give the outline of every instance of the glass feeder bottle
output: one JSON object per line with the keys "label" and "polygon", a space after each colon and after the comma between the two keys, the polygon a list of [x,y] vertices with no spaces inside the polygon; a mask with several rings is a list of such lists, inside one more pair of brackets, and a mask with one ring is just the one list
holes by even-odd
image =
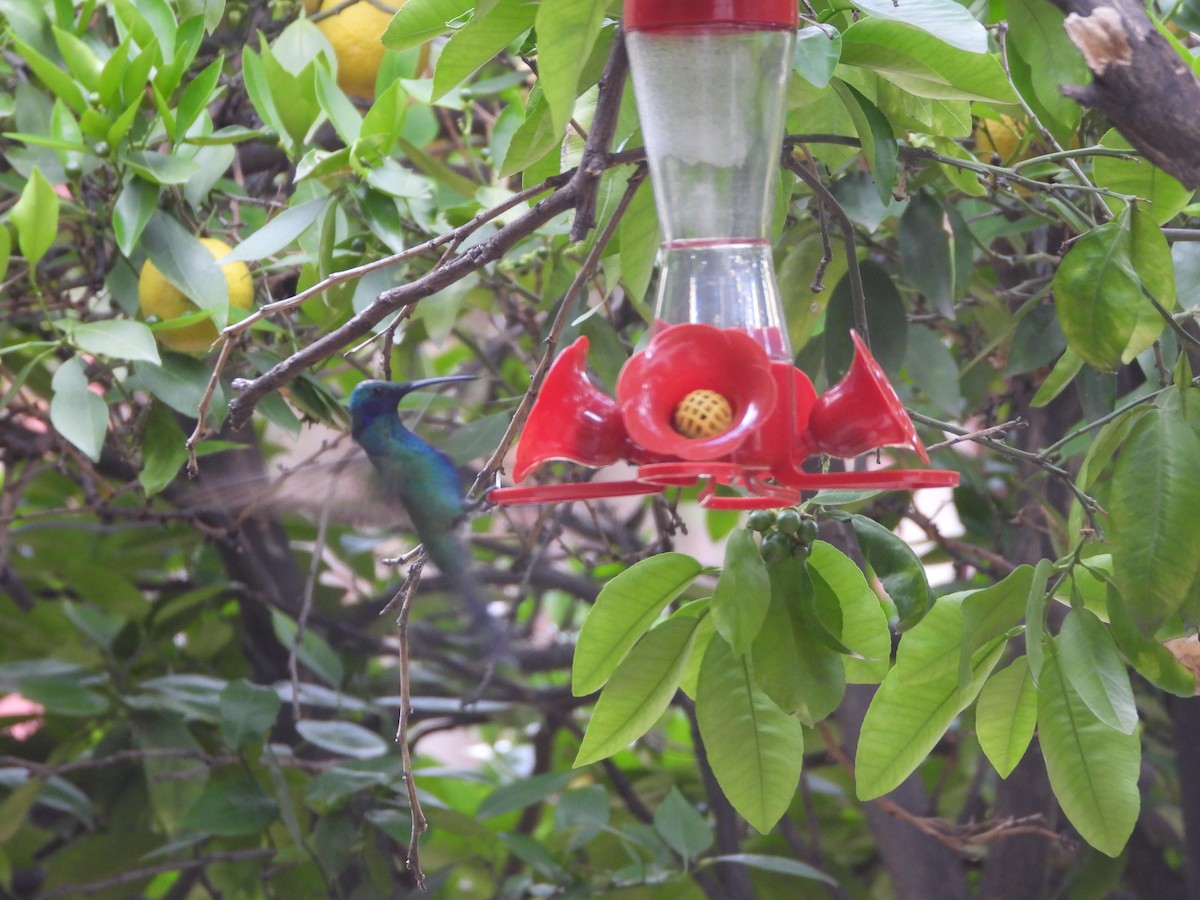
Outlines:
{"label": "glass feeder bottle", "polygon": [[790,360],[791,354],[783,319],[769,239],[784,122],[784,98],[797,26],[797,5],[791,0],[625,0],[625,27],[631,74],[663,237],[661,271],[655,310],[657,327],[693,322],[743,330],[759,341],[772,359]]}

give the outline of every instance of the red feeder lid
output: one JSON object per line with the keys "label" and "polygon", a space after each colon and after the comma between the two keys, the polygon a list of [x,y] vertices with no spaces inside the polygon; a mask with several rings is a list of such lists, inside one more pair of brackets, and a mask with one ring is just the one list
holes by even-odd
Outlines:
{"label": "red feeder lid", "polygon": [[795,29],[798,25],[798,6],[796,0],[624,0],[624,27],[630,31],[650,31],[709,25],[748,30],[776,30]]}

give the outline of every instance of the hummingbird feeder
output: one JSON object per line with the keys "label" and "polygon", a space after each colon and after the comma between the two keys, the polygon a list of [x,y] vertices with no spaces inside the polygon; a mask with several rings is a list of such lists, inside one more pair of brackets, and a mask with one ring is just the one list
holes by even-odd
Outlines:
{"label": "hummingbird feeder", "polygon": [[[796,504],[806,489],[907,489],[958,484],[956,472],[925,469],[857,472],[805,472],[800,466],[813,455],[852,457],[887,446],[907,447],[928,465],[929,458],[891,384],[859,335],[852,332],[855,354],[851,368],[840,382],[818,397],[808,375],[793,365],[768,238],[784,123],[784,99],[798,20],[796,0],[626,0],[624,23],[631,75],[664,239],[651,340],[620,371],[614,400],[593,384],[586,373],[587,339],[581,336],[555,360],[535,401],[517,448],[513,477],[520,483],[545,461],[564,460],[599,468],[624,460],[638,466],[635,479],[496,488],[488,498],[498,504],[538,503],[657,493],[668,487],[702,484],[701,503],[710,508],[764,508]],[[718,483],[743,489],[742,496],[717,495]]]}

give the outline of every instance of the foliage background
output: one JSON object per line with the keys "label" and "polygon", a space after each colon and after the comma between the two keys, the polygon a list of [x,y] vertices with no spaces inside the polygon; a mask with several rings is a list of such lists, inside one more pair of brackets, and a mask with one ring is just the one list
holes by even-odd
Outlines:
{"label": "foliage background", "polygon": [[[0,890],[9,896],[394,896],[413,888],[410,787],[392,737],[402,700],[395,616],[379,616],[402,580],[377,559],[406,545],[395,510],[378,510],[341,464],[344,398],[360,378],[480,374],[460,392],[414,396],[405,413],[461,463],[501,462],[514,416],[562,342],[587,335],[595,375],[609,389],[648,321],[657,243],[654,198],[643,185],[636,114],[619,58],[618,4],[596,0],[409,0],[392,26],[374,103],[356,103],[338,87],[333,48],[293,3],[0,1],[0,282],[4,290],[0,412],[0,697]],[[923,562],[951,564],[938,604],[902,638],[888,674],[829,646],[805,646],[809,667],[745,682],[779,715],[804,771],[770,796],[783,817],[751,829],[740,816],[755,798],[728,778],[747,734],[705,724],[703,691],[685,671],[630,747],[573,770],[594,698],[571,693],[572,647],[603,583],[625,571],[635,600],[654,606],[646,565],[682,566],[683,600],[729,595],[729,573],[763,566],[734,513],[697,513],[690,493],[649,502],[478,513],[469,529],[478,567],[517,629],[518,660],[481,690],[485,669],[434,574],[424,576],[408,622],[411,780],[428,822],[418,856],[431,892],[448,896],[1183,896],[1200,886],[1200,779],[1193,677],[1161,642],[1194,653],[1200,537],[1194,303],[1200,272],[1193,191],[1129,152],[1127,141],[1058,90],[1090,77],[1053,7],[1040,1],[962,5],[946,0],[804,4],[776,214],[776,259],[798,361],[822,388],[836,380],[859,273],[876,352],[921,424],[937,465],[961,472],[954,531],[901,495],[816,498],[823,540],[805,571],[844,574],[832,606],[850,610],[866,562],[890,589],[879,610],[925,612],[923,568],[887,534],[903,521],[923,535]],[[220,274],[195,236],[220,236],[253,266],[258,302],[288,301],[230,330],[219,354],[196,358],[167,352],[138,311],[136,276],[149,258],[223,327],[233,320]],[[1197,11],[1186,2],[1156,11],[1164,39],[1189,65]],[[687,530],[728,547],[724,572],[669,555]],[[1012,152],[979,151],[973,127],[1003,127],[1020,123]],[[202,477],[185,478],[190,435]],[[658,686],[632,677],[627,700]],[[779,711],[787,690],[807,712]],[[297,452],[298,435],[331,425]],[[845,651],[843,621],[827,637]]]}

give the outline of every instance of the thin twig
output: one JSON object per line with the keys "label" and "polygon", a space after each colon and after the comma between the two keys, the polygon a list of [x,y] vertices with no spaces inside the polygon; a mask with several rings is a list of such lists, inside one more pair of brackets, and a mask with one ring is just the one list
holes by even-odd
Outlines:
{"label": "thin twig", "polygon": [[408,738],[410,716],[412,711],[409,670],[408,621],[411,603],[419,584],[425,557],[423,553],[418,555],[409,571],[405,582],[387,608],[393,607],[399,601],[399,613],[397,619],[397,630],[399,645],[400,685],[400,706],[396,739],[401,751],[403,777],[405,781],[410,809],[411,823],[410,836],[405,863],[420,890],[425,890],[425,876],[420,866],[419,853],[420,836],[428,826],[417,794]]}

